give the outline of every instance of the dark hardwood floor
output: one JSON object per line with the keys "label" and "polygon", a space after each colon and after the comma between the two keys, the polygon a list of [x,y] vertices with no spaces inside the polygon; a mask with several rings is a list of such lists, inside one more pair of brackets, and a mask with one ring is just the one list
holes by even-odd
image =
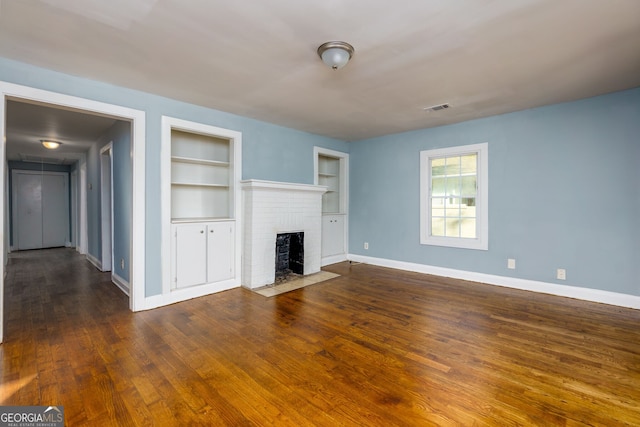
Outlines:
{"label": "dark hardwood floor", "polygon": [[146,312],[130,313],[126,296],[81,256],[69,249],[17,252],[10,257],[5,293],[5,343],[0,346],[0,405],[64,405],[67,425],[141,425],[318,426],[527,425],[640,425],[640,311],[364,265],[337,264],[326,268],[342,277],[268,299],[241,288]]}

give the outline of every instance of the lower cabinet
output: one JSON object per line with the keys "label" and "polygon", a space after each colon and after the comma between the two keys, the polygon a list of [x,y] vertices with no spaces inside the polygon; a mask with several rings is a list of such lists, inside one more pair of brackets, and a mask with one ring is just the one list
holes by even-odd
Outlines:
{"label": "lower cabinet", "polygon": [[235,277],[234,267],[235,263],[235,221],[217,221],[213,222],[181,223],[172,225],[172,289],[182,288],[227,280]]}
{"label": "lower cabinet", "polygon": [[345,214],[324,214],[322,217],[322,231],[321,254],[322,258],[345,254],[346,253],[345,244]]}

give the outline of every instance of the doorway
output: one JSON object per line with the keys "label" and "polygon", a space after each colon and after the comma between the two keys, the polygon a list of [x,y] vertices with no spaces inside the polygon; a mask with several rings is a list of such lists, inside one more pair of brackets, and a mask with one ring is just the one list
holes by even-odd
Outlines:
{"label": "doorway", "polygon": [[[61,108],[117,118],[131,122],[131,147],[129,155],[131,159],[131,181],[130,186],[131,206],[128,221],[131,227],[129,243],[130,262],[128,267],[130,276],[130,282],[129,308],[134,312],[146,308],[145,285],[145,201],[146,197],[145,164],[145,112],[120,106],[33,88],[0,81],[0,135],[4,136],[0,140],[0,178],[3,190],[8,191],[7,182],[6,139],[7,102],[12,100],[53,105]],[[0,319],[4,319],[4,275],[8,249],[7,238],[0,240],[0,249],[4,262],[0,263]],[[0,217],[2,221],[4,234],[8,236],[9,226],[7,211],[7,198],[5,192],[5,197],[0,197]],[[87,171],[81,163],[79,182],[81,197],[86,194]],[[78,236],[81,248],[86,242],[86,235]],[[0,343],[3,339],[4,323],[0,321]],[[79,223],[86,226],[83,216],[87,215],[81,211]],[[83,205],[84,200],[78,200],[79,204]]]}

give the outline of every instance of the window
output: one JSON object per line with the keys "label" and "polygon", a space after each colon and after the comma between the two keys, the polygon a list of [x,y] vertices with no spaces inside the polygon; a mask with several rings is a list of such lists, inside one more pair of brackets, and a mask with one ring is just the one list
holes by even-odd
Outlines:
{"label": "window", "polygon": [[488,250],[488,181],[487,177],[488,153],[488,143],[477,144],[450,148],[421,151],[421,244]]}

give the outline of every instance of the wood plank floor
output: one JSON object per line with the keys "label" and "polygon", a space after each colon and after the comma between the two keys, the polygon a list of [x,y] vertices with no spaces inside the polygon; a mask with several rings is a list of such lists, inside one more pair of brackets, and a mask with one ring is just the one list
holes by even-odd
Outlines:
{"label": "wood plank floor", "polygon": [[127,297],[71,249],[57,249],[11,254],[5,293],[5,343],[0,346],[0,405],[64,405],[67,425],[140,425],[319,426],[538,425],[640,425],[640,311],[364,265],[337,264],[326,269],[342,275],[338,278],[268,299],[241,288],[147,312],[129,313]]}

